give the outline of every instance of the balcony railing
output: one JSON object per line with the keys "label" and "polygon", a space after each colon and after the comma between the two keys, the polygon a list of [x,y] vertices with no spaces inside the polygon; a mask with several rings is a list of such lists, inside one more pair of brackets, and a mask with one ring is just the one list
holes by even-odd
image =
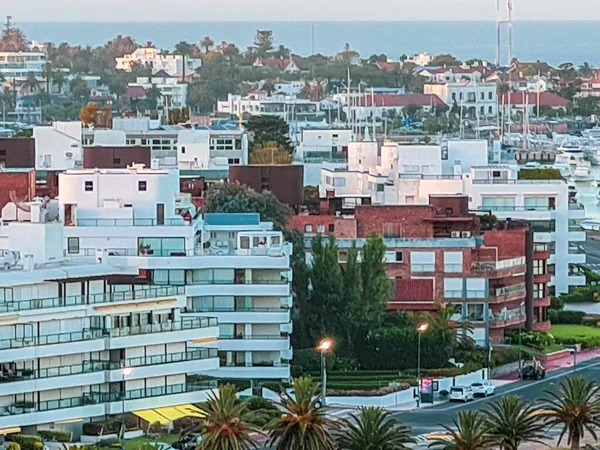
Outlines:
{"label": "balcony railing", "polygon": [[290,311],[290,308],[275,307],[196,307],[192,306],[191,308],[187,308],[187,312],[200,313],[207,313],[214,312],[218,313],[241,312],[245,313],[250,312],[262,312],[285,313]]}
{"label": "balcony railing", "polygon": [[478,210],[499,212],[526,211],[555,211],[556,207],[544,206],[482,206],[478,208]]}
{"label": "balcony railing", "polygon": [[509,323],[525,320],[526,315],[524,310],[518,309],[512,310],[505,310],[501,312],[496,314],[490,313],[488,321],[493,324],[496,324],[504,322],[511,322]]}
{"label": "balcony railing", "polygon": [[145,289],[117,292],[72,296],[25,300],[0,303],[0,312],[26,311],[29,310],[44,309],[85,305],[120,302],[158,298],[185,294],[185,286],[161,286],[159,287],[152,287]]}
{"label": "balcony railing", "polygon": [[471,268],[472,272],[492,272],[516,268],[525,270],[526,261],[526,257],[518,257],[520,258],[515,258],[504,260],[481,261],[472,263]]}
{"label": "balcony railing", "polygon": [[569,203],[569,210],[583,210],[585,209],[584,205],[577,203]]}
{"label": "balcony railing", "polygon": [[274,335],[220,335],[218,339],[227,340],[285,340],[289,338],[286,336]]}
{"label": "balcony railing", "polygon": [[514,285],[497,288],[492,291],[494,296],[498,297],[512,294],[517,293],[521,294],[525,294],[526,290],[526,285],[523,283]]}
{"label": "balcony railing", "polygon": [[228,279],[230,280],[194,280],[186,285],[286,285],[290,283],[287,279],[283,280],[245,280],[241,281]]}
{"label": "balcony railing", "polygon": [[79,332],[75,332],[16,338],[0,340],[0,350],[67,343],[78,342],[90,340],[99,339],[106,337],[119,337],[148,334],[194,329],[198,329],[217,326],[217,318],[201,317],[203,318],[188,319],[177,322],[171,322],[160,324],[151,324],[127,327],[107,329],[85,329]]}
{"label": "balcony railing", "polygon": [[76,225],[82,227],[104,227],[102,226],[111,227],[134,226],[189,226],[191,222],[186,222],[181,218],[166,218],[161,221],[154,219],[129,219],[125,218],[121,219],[77,219]]}
{"label": "balcony railing", "polygon": [[550,179],[548,180],[538,179],[534,180],[514,179],[476,179],[472,180],[472,184],[562,184],[566,182],[563,180]]}
{"label": "balcony railing", "polygon": [[81,364],[37,369],[17,369],[11,372],[0,373],[0,383],[15,382],[36,379],[41,379],[74,375],[88,373],[100,372],[110,370],[117,370],[124,366],[129,367],[135,367],[157,365],[200,360],[218,357],[217,349],[202,348],[190,351],[127,359],[123,362],[107,361],[85,361]]}
{"label": "balcony railing", "polygon": [[22,401],[9,406],[0,407],[0,416],[15,415],[71,408],[92,405],[109,403],[126,400],[130,400],[177,394],[189,392],[196,392],[216,388],[217,384],[216,380],[206,380],[204,381],[196,381],[184,384],[171,385],[131,390],[126,391],[125,396],[121,392],[111,393],[89,393],[82,396],[63,399],[36,402]]}

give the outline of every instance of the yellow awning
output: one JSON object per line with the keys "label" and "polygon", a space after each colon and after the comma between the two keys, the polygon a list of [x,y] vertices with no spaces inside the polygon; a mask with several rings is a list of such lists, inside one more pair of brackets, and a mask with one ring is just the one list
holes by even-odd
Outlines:
{"label": "yellow awning", "polygon": [[22,432],[20,427],[12,427],[10,428],[0,428],[0,435],[5,435],[10,434]]}
{"label": "yellow awning", "polygon": [[198,408],[190,404],[184,404],[182,405],[145,410],[134,412],[135,415],[150,423],[159,422],[164,425],[183,417],[204,417],[207,415]]}
{"label": "yellow awning", "polygon": [[171,422],[168,419],[153,410],[143,410],[137,411],[132,413],[151,424],[157,422],[158,422],[162,425],[167,425]]}

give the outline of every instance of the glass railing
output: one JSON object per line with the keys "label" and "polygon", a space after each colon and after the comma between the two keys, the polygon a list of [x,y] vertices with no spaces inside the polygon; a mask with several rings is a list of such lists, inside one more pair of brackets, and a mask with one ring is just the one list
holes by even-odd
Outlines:
{"label": "glass railing", "polygon": [[117,370],[124,366],[129,367],[135,367],[167,364],[190,361],[194,361],[218,357],[217,349],[202,348],[190,351],[133,358],[128,359],[123,362],[105,361],[85,361],[80,364],[65,366],[36,369],[18,369],[11,371],[0,373],[0,383],[12,382],[74,375],[112,370]]}
{"label": "glass railing", "polygon": [[290,308],[272,307],[212,307],[192,306],[191,308],[187,308],[187,312],[201,313],[216,312],[221,312],[225,313],[230,312],[264,312],[285,313],[290,311]]}
{"label": "glass railing", "polygon": [[493,295],[497,297],[501,296],[508,295],[515,293],[520,293],[524,294],[526,291],[526,286],[523,282],[522,284],[500,287],[492,290]]}
{"label": "glass railing", "polygon": [[494,314],[490,311],[490,315],[488,319],[490,323],[494,323],[510,321],[519,320],[524,320],[526,316],[525,317],[525,312],[519,309],[514,310],[505,310],[500,313]]}
{"label": "glass railing", "polygon": [[243,281],[227,279],[229,280],[192,280],[188,285],[247,285],[286,285],[290,283],[287,279],[281,280],[241,280]]}
{"label": "glass railing", "polygon": [[185,222],[181,216],[177,218],[166,218],[161,221],[154,219],[125,219],[108,219],[77,219],[76,226],[85,227],[100,227],[105,226],[110,227],[133,226],[186,226],[190,225],[190,222]]}
{"label": "glass railing", "polygon": [[159,324],[151,324],[109,329],[85,329],[79,332],[64,333],[38,336],[25,337],[0,340],[0,350],[7,349],[77,342],[98,339],[106,337],[121,337],[146,334],[197,329],[217,326],[217,318],[201,317],[203,318],[188,319],[175,322],[170,322]]}
{"label": "glass railing", "polygon": [[17,415],[37,412],[57,410],[90,405],[110,403],[120,401],[147,398],[213,389],[217,387],[217,380],[205,380],[203,381],[195,381],[184,384],[171,385],[139,389],[126,391],[125,396],[121,392],[113,393],[90,393],[77,397],[63,399],[38,402],[22,401],[9,406],[0,407],[0,416],[7,415]]}
{"label": "glass railing", "polygon": [[551,179],[537,179],[533,180],[519,179],[473,179],[472,182],[474,184],[560,184],[565,183],[565,180]]}
{"label": "glass railing", "polygon": [[148,299],[185,294],[185,286],[161,286],[142,289],[118,292],[91,294],[84,296],[71,296],[40,299],[25,300],[0,303],[0,312],[22,311],[29,310],[54,308],[75,306],[82,305],[119,302]]}
{"label": "glass railing", "polygon": [[274,335],[220,335],[218,339],[229,340],[285,340],[289,338],[286,336]]}

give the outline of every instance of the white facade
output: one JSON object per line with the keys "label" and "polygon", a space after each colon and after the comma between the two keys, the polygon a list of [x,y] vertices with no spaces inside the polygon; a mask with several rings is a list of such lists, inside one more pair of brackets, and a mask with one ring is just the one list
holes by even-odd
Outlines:
{"label": "white facade", "polygon": [[349,145],[352,139],[352,130],[346,129],[303,129],[301,135],[301,144],[296,148],[295,158],[307,162],[318,162],[336,160],[345,160]]}
{"label": "white facade", "polygon": [[[164,71],[172,76],[183,73],[183,56],[174,54],[163,54],[155,48],[139,48],[132,53],[121,57],[115,58],[117,70],[131,71],[133,64],[139,64],[143,66],[152,68],[153,75],[159,71]],[[185,59],[186,70],[186,75],[191,73],[201,67],[202,61],[200,58],[188,58]]]}
{"label": "white facade", "polygon": [[578,243],[585,241],[586,235],[578,224],[586,217],[582,206],[569,201],[568,188],[565,180],[519,180],[517,166],[488,164],[487,141],[446,141],[441,146],[431,145],[399,146],[393,143],[386,142],[378,154],[377,143],[371,142],[350,143],[348,165],[344,168],[323,168],[319,189],[321,198],[331,195],[343,199],[343,207],[350,208],[367,198],[371,204],[390,205],[417,204],[429,204],[429,195],[468,195],[470,209],[490,211],[500,219],[509,218],[527,220],[534,233],[535,243],[549,244],[552,253],[549,263],[555,265],[555,272],[552,281],[557,293],[568,292],[570,286],[585,285],[585,277],[571,272],[571,265],[585,263],[586,256],[578,250]]}
{"label": "white facade", "polygon": [[0,76],[8,80],[12,80],[15,79],[19,81],[26,79],[29,73],[33,73],[36,77],[43,78],[43,69],[46,62],[46,55],[42,52],[0,52]]}
{"label": "white facade", "polygon": [[302,91],[306,84],[306,82],[301,80],[302,81],[296,81],[277,83],[274,84],[275,93],[284,95],[289,96],[293,96],[298,95]]}
{"label": "white facade", "polygon": [[[138,267],[115,264],[100,256],[73,259],[73,240],[63,235],[68,228],[59,222],[5,223],[0,228],[0,253],[8,268],[0,272],[0,428],[32,426],[44,429],[66,429],[77,432],[77,423],[88,420],[122,413],[205,400],[208,390],[217,386],[215,381],[200,381],[189,373],[213,373],[219,365],[217,352],[207,346],[191,348],[190,341],[216,342],[218,331],[217,319],[185,317],[182,313],[186,306],[185,289],[180,286],[159,286],[140,282]],[[123,372],[121,367],[129,367],[131,371]],[[34,209],[41,205],[31,204]]]}
{"label": "white facade", "polygon": [[55,122],[50,126],[38,126],[33,128],[33,137],[35,140],[35,154],[36,164],[35,168],[38,170],[64,170],[82,167],[82,148],[81,144],[82,128],[82,123],[78,121],[72,122]]}
{"label": "white facade", "polygon": [[424,94],[435,94],[445,103],[451,107],[455,104],[460,107],[467,108],[469,114],[473,116],[479,115],[479,117],[496,116],[498,112],[498,101],[497,84],[493,83],[460,80],[453,82],[443,82],[424,85]]}
{"label": "white facade", "polygon": [[161,95],[157,100],[157,106],[161,108],[181,108],[187,106],[187,97],[188,87],[187,83],[179,83],[177,78],[155,77],[138,77],[135,83],[129,83],[128,87],[142,87],[146,90],[150,89],[154,86],[160,90]]}
{"label": "white facade", "polygon": [[424,52],[422,53],[410,55],[406,58],[405,62],[409,62],[417,65],[418,66],[427,66],[433,61],[434,57],[428,53]]}
{"label": "white facade", "polygon": [[229,94],[227,100],[221,101],[217,101],[217,113],[228,114],[238,116],[245,113],[252,115],[267,115],[279,117],[287,121],[298,119],[304,117],[322,117],[326,114],[321,109],[321,102],[296,98],[295,96],[281,95],[277,95],[269,96],[265,93],[252,93],[244,97],[239,95]]}

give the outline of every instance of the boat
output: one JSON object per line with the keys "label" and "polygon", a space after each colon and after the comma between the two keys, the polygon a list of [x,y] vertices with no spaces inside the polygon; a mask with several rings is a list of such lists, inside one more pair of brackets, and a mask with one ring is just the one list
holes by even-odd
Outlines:
{"label": "boat", "polygon": [[577,165],[573,174],[573,181],[578,182],[593,181],[594,177],[591,171],[591,164],[587,161],[581,160]]}
{"label": "boat", "polygon": [[560,171],[562,177],[566,179],[572,176],[572,172],[570,164],[569,156],[561,153],[556,155],[556,159],[552,167]]}
{"label": "boat", "polygon": [[562,153],[560,153],[569,163],[571,167],[577,166],[579,162],[585,160],[585,154],[580,144],[576,142],[565,140],[557,149]]}

